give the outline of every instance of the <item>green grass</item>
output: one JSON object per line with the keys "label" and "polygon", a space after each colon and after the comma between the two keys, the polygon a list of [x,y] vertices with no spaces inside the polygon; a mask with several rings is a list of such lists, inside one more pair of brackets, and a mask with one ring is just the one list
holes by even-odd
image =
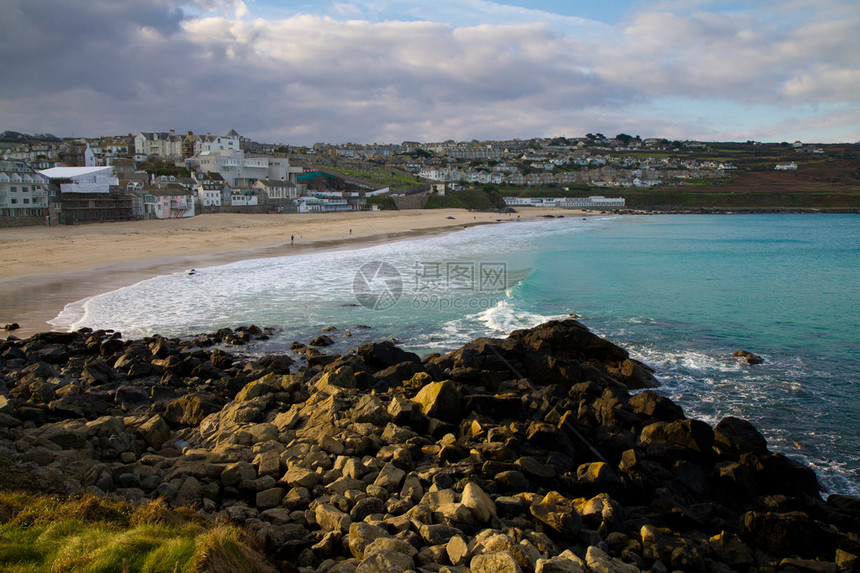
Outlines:
{"label": "green grass", "polygon": [[483,210],[481,211],[493,210],[505,207],[504,201],[496,191],[487,191],[480,189],[473,190],[453,191],[447,192],[444,196],[432,195],[428,198],[426,208],[430,209],[435,208],[458,208],[472,210]]}
{"label": "green grass", "polygon": [[15,492],[0,492],[0,570],[11,573],[106,572],[139,571],[143,573],[204,572],[270,572],[275,570],[245,542],[243,533],[237,527],[208,521],[188,509],[171,509],[158,500],[138,508],[106,498],[91,496],[68,499]]}
{"label": "green grass", "polygon": [[369,166],[365,169],[339,167],[324,167],[329,171],[339,173],[379,185],[381,187],[403,188],[421,184],[420,180],[405,173],[400,171],[382,167],[371,167]]}

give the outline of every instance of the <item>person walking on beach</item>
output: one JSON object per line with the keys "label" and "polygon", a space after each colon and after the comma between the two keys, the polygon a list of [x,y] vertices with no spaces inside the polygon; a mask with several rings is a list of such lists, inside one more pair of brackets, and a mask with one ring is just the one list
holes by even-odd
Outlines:
{"label": "person walking on beach", "polygon": [[295,243],[294,242],[294,235],[291,235],[291,244]]}

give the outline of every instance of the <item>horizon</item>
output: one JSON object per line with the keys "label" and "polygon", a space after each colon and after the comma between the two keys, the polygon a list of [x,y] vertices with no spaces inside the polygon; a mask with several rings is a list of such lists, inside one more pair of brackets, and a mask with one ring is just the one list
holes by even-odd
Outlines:
{"label": "horizon", "polygon": [[0,31],[6,39],[0,62],[5,80],[0,88],[0,125],[17,132],[63,133],[72,138],[159,131],[226,133],[231,127],[253,140],[307,147],[323,140],[332,144],[416,141],[425,142],[579,137],[588,132],[708,142],[794,142],[850,144],[860,141],[860,12],[852,0],[734,1],[629,0],[609,3],[551,0],[439,0],[322,2],[257,0],[161,0],[144,4],[101,0],[84,3],[54,0],[0,0]]}
{"label": "horizon", "polygon": [[[319,141],[309,145],[300,145],[287,142],[277,142],[250,140],[255,143],[265,145],[273,145],[298,148],[312,148],[315,144],[334,146],[356,145],[363,146],[398,146],[410,141],[424,145],[442,144],[451,141],[455,143],[487,143],[507,141],[529,141],[562,138],[570,140],[579,140],[588,139],[586,135],[575,136],[540,136],[516,138],[504,137],[497,139],[471,140],[454,140],[450,139],[433,141],[423,141],[412,138],[408,138],[398,142],[391,141],[387,142],[380,141],[363,143],[351,142],[342,142],[336,143],[323,141]],[[769,141],[747,140],[743,141],[715,140],[673,139],[658,136],[651,137],[655,139],[664,139],[671,143],[736,144],[781,145],[799,143],[806,145],[860,145],[860,141],[852,142],[848,141],[834,142],[806,141],[799,140],[789,141]],[[62,141],[73,141],[130,137],[134,138],[141,133],[170,133],[171,129],[160,131],[150,130],[124,134],[104,134],[92,136],[71,136],[57,135],[51,132],[38,133],[20,132],[13,130],[1,130],[0,134],[14,132],[41,142],[36,136],[52,137]],[[190,130],[183,131],[174,129],[175,134],[182,136],[190,134],[197,136],[213,135],[217,137],[220,134],[209,132],[196,133]],[[615,140],[618,135],[630,135],[630,134],[619,133],[614,135],[603,134],[606,140]],[[639,136],[642,142],[650,138],[642,137],[637,135],[631,135],[634,140]],[[239,133],[242,138],[247,137]]]}

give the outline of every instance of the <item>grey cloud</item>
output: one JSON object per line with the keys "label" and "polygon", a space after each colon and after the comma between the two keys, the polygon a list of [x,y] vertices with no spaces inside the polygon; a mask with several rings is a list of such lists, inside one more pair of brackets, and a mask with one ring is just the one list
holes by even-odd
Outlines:
{"label": "grey cloud", "polygon": [[629,116],[632,107],[666,95],[724,99],[732,102],[833,100],[853,103],[860,78],[857,39],[851,35],[858,18],[827,19],[780,27],[749,15],[643,13],[631,18],[612,41],[599,41],[562,34],[556,26],[537,24],[456,28],[433,22],[345,22],[305,15],[270,21],[221,16],[207,8],[242,8],[234,0],[196,0],[205,11],[191,15],[169,1],[94,0],[90,2],[60,0],[26,1],[0,0],[0,33],[5,39],[0,64],[5,80],[0,86],[0,128],[90,135],[169,128],[219,132],[234,127],[246,135],[269,141],[395,141],[406,139],[513,137],[622,131],[674,137],[703,132],[689,121]]}

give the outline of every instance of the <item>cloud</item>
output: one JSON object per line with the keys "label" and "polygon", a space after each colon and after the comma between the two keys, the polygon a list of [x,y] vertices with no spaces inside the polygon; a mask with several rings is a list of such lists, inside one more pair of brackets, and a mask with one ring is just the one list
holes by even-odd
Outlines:
{"label": "cloud", "polygon": [[[0,0],[0,36],[6,38],[0,57],[0,129],[93,135],[167,129],[224,132],[231,128],[261,140],[305,144],[317,141],[383,141],[526,137],[545,135],[627,132],[681,138],[695,135],[732,136],[745,130],[723,131],[700,123],[706,109],[663,117],[647,113],[651,101],[678,97],[694,106],[720,100],[743,117],[744,107],[772,106],[774,121],[765,128],[750,114],[750,127],[763,134],[790,130],[796,107],[828,101],[844,120],[856,109],[860,83],[860,16],[847,1],[826,0],[817,13],[803,0],[729,12],[707,11],[712,4],[704,1],[684,10],[640,4],[617,27],[481,0],[422,2],[363,1],[332,3],[327,13],[298,13],[275,19],[255,17],[256,4],[233,0],[196,0],[179,4],[171,1],[93,0],[87,2]],[[829,114],[817,118],[824,137],[844,137]]]}

